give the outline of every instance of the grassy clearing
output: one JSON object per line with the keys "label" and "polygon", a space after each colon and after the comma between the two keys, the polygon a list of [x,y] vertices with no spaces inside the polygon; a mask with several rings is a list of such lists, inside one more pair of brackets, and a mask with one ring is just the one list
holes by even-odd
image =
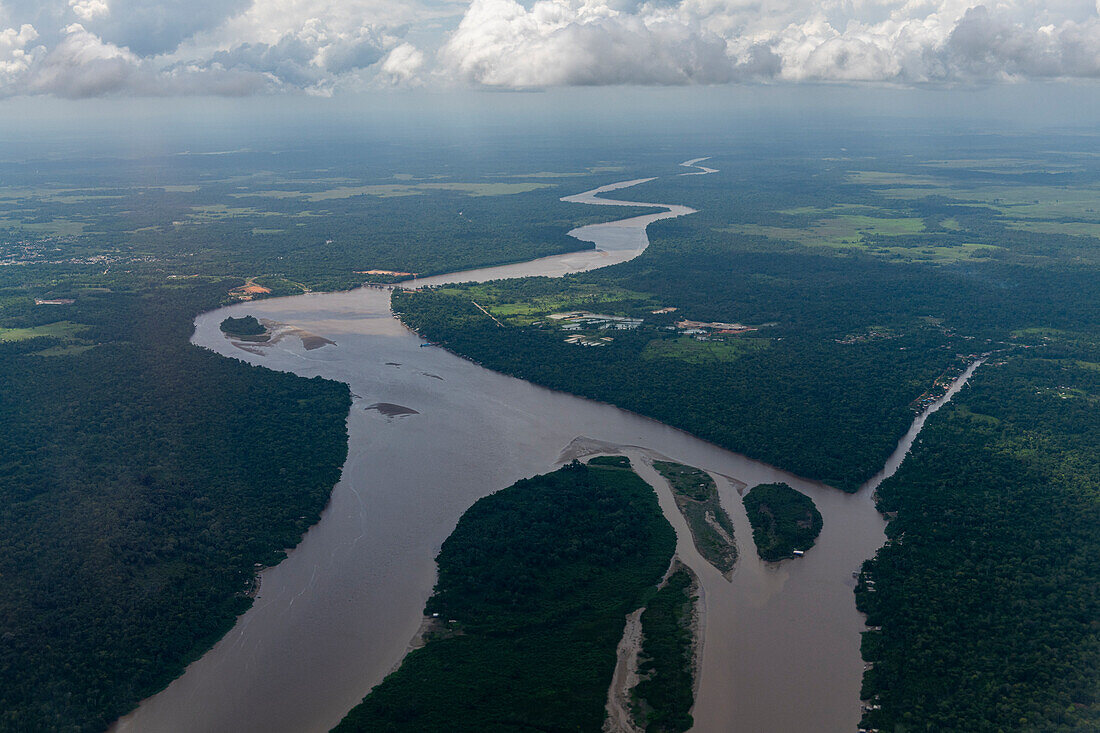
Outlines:
{"label": "grassy clearing", "polygon": [[1079,164],[1070,164],[1062,163],[1052,167],[1048,162],[1018,158],[989,158],[987,159],[961,159],[928,161],[921,164],[923,167],[956,170],[963,170],[980,173],[999,174],[1050,173],[1059,173],[1080,171],[1084,167]]}
{"label": "grassy clearing", "polygon": [[263,216],[267,217],[284,216],[280,212],[261,211],[252,207],[230,207],[224,204],[191,206],[193,213],[188,214],[187,218],[193,222],[206,222],[219,221],[241,217],[248,217]]}
{"label": "grassy clearing", "polygon": [[1013,221],[1009,226],[1026,231],[1044,234],[1061,234],[1075,236],[1084,236],[1100,238],[1100,222],[1073,222],[1030,220]]}
{"label": "grassy clearing", "polygon": [[[877,193],[892,199],[918,199],[930,196],[942,196],[964,204],[979,204],[989,206],[1011,219],[1038,220],[1077,219],[1083,222],[1100,222],[1100,188],[1093,186],[1072,187],[1056,186],[955,186],[945,179],[909,176],[901,174],[877,176],[882,180],[864,181],[865,174],[854,174],[850,180],[892,187],[880,189]],[[1065,230],[1045,230],[1057,233],[1073,233]],[[1051,220],[1049,224],[1063,224]]]}
{"label": "grassy clearing", "polygon": [[620,288],[611,288],[588,284],[579,284],[566,291],[526,297],[521,301],[510,299],[507,294],[490,284],[460,288],[442,288],[439,292],[468,297],[485,307],[497,318],[510,325],[525,326],[544,319],[548,314],[584,310],[606,312],[616,315],[633,313],[637,308],[654,302],[651,295]]}
{"label": "grassy clearing", "polygon": [[[805,246],[829,248],[842,252],[855,249],[892,260],[942,264],[987,257],[1000,247],[990,244],[966,243],[943,246],[931,244],[924,246],[883,246],[879,242],[869,243],[867,237],[911,236],[925,232],[924,219],[915,217],[888,217],[871,215],[882,210],[874,207],[839,205],[828,210],[809,207],[783,210],[777,213],[792,215],[832,214],[841,211],[852,212],[860,210],[872,213],[848,213],[821,219],[807,227],[783,227],[752,225],[740,225],[719,230],[794,242]],[[945,229],[960,230],[959,221],[945,218],[942,223]]]}
{"label": "grassy clearing", "polygon": [[918,175],[894,172],[876,171],[857,171],[849,174],[847,178],[849,182],[860,185],[875,186],[920,186],[939,187],[944,185],[943,179],[929,175]]}
{"label": "grassy clearing", "polygon": [[883,212],[882,208],[860,204],[837,204],[829,207],[823,207],[805,206],[779,210],[775,213],[793,216],[835,216],[841,214],[855,214],[872,215]]}
{"label": "grassy clearing", "polygon": [[[861,214],[846,214],[822,219],[805,228],[742,225],[725,229],[732,232],[766,236],[770,238],[792,241],[809,246],[821,246],[839,248],[858,246],[864,243],[864,236],[896,236],[918,234],[924,231],[924,219],[913,217],[891,218]],[[784,213],[793,213],[793,209]]]}
{"label": "grassy clearing", "polygon": [[63,236],[78,236],[83,234],[90,224],[83,222],[65,219],[56,219],[46,222],[27,222],[17,218],[0,218],[0,228],[6,228],[21,229],[46,235]]}
{"label": "grassy clearing", "polygon": [[10,342],[26,340],[41,337],[50,337],[62,339],[71,339],[89,327],[85,325],[68,321],[60,321],[54,323],[28,328],[0,328],[0,342]]}
{"label": "grassy clearing", "polygon": [[918,262],[944,264],[971,259],[989,258],[993,252],[1002,248],[994,245],[975,243],[965,243],[954,246],[928,246],[916,248],[900,247],[890,247],[868,248],[869,253],[897,260],[903,260],[909,262]]}
{"label": "grassy clearing", "polygon": [[660,338],[649,342],[642,352],[642,360],[674,359],[696,364],[711,363],[718,361],[733,362],[746,355],[768,348],[771,344],[770,340],[755,338],[733,338],[722,341],[699,341],[689,336],[681,336],[674,338]]}
{"label": "grassy clearing", "polygon": [[564,172],[541,171],[527,174],[511,174],[508,178],[539,179],[550,179],[565,178],[582,177],[590,174],[585,172]]}

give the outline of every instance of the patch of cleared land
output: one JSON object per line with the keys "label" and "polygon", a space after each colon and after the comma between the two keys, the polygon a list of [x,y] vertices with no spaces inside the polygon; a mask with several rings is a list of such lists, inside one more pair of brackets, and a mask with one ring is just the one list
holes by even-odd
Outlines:
{"label": "patch of cleared land", "polygon": [[39,326],[24,328],[0,328],[0,342],[20,341],[40,337],[50,337],[62,339],[72,339],[79,333],[87,329],[87,325],[66,321],[61,321]]}
{"label": "patch of cleared land", "polygon": [[811,246],[846,247],[863,244],[865,236],[893,236],[918,234],[924,231],[924,220],[916,217],[891,218],[870,216],[863,214],[846,214],[838,216],[821,219],[806,227],[783,227],[746,224],[726,229],[734,232],[766,236],[771,238],[788,240]]}
{"label": "patch of cleared land", "polygon": [[566,291],[526,297],[522,301],[510,300],[496,287],[488,284],[461,288],[440,288],[438,292],[469,297],[481,304],[496,317],[509,325],[526,326],[544,320],[551,314],[563,312],[600,311],[632,311],[634,306],[654,303],[652,295],[613,287],[603,287],[593,284],[577,284]]}

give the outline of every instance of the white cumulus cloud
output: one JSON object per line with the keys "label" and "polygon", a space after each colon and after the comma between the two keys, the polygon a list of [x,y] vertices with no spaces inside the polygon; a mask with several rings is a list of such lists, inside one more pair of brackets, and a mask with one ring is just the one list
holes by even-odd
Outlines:
{"label": "white cumulus cloud", "polygon": [[439,55],[443,69],[459,79],[487,86],[517,87],[630,83],[653,84],[719,83],[744,79],[870,81],[910,83],[973,81],[1042,77],[1095,77],[1100,56],[1100,20],[1094,3],[992,0],[986,4],[951,0],[828,0],[821,2],[734,0],[692,0],[632,3],[627,0],[538,0],[527,8],[512,0],[474,0]]}
{"label": "white cumulus cloud", "polygon": [[84,21],[89,21],[100,16],[105,16],[109,14],[110,8],[105,0],[70,0],[69,4],[75,15]]}
{"label": "white cumulus cloud", "polygon": [[29,69],[24,90],[34,92],[46,92],[67,97],[88,97],[116,91],[125,85],[140,67],[141,59],[127,49],[108,43],[86,30],[82,25],[73,23],[64,29],[64,35],[60,42]]}
{"label": "white cumulus cloud", "polygon": [[617,84],[666,85],[820,81],[881,82],[896,84],[963,84],[1032,79],[1100,77],[1100,15],[1094,0],[425,0],[0,0],[0,96],[37,93],[73,96],[108,94],[238,94],[290,92],[329,94],[343,89],[434,84],[518,88]]}
{"label": "white cumulus cloud", "polygon": [[417,77],[425,62],[424,54],[410,43],[402,43],[392,49],[381,64],[381,71],[387,82],[394,84],[407,84],[413,82]]}
{"label": "white cumulus cloud", "polygon": [[34,27],[28,24],[24,24],[18,29],[10,28],[0,31],[0,85],[6,86],[15,83],[27,72],[34,60],[34,50],[27,47],[38,38],[38,34]]}

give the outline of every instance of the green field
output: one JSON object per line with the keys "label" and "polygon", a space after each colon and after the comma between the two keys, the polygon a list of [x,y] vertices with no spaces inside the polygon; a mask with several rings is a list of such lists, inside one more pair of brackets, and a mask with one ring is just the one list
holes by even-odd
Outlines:
{"label": "green field", "polygon": [[532,296],[523,293],[518,297],[508,289],[506,283],[495,282],[488,284],[441,288],[435,291],[442,294],[461,295],[477,302],[499,319],[510,325],[526,326],[538,321],[543,321],[550,314],[578,311],[602,312],[617,315],[634,313],[640,308],[654,309],[654,299],[648,294],[617,287],[607,287],[578,283],[564,291],[554,284],[547,288],[546,292]]}
{"label": "green field", "polygon": [[[60,321],[39,326],[20,328],[0,328],[0,342],[8,342],[21,341],[41,337],[49,337],[61,339],[70,339],[88,328],[88,326],[68,321]],[[43,307],[62,307],[60,306],[39,306]]]}

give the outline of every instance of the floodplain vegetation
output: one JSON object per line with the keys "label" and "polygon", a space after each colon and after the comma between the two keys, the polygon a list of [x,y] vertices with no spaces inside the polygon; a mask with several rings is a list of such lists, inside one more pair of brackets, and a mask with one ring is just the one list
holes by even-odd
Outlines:
{"label": "floodplain vegetation", "polygon": [[753,538],[760,558],[772,562],[799,556],[812,547],[823,526],[822,517],[811,498],[783,483],[759,485],[750,490],[743,499],[749,521],[753,529]]}
{"label": "floodplain vegetation", "polygon": [[685,518],[695,547],[706,561],[728,577],[737,561],[737,551],[732,520],[721,505],[715,481],[708,473],[697,468],[673,462],[653,461],[654,468],[669,482],[677,508]]}
{"label": "floodplain vegetation", "polygon": [[[425,646],[414,651],[345,718],[335,731],[498,732],[525,730],[601,731],[625,616],[645,603],[668,568],[675,548],[675,534],[660,511],[655,494],[621,459],[568,464],[556,472],[524,480],[476,502],[460,520],[438,555],[439,579],[424,612],[436,622]],[[645,692],[661,713],[682,720],[682,680],[677,676],[667,681],[671,699]],[[665,678],[681,661],[666,665],[664,650],[652,645],[648,653],[661,671],[652,683],[665,690]],[[678,650],[680,626],[666,628],[659,620],[654,639],[665,638]],[[677,602],[668,595],[682,590],[679,579],[657,604],[660,609]]]}

